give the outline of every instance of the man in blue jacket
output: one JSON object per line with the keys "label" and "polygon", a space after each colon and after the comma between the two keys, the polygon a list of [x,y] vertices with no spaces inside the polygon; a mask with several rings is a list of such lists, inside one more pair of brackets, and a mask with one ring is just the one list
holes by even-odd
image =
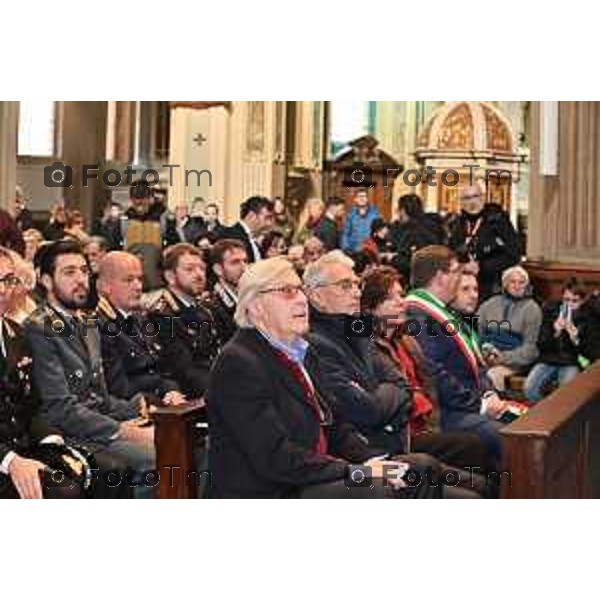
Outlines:
{"label": "man in blue jacket", "polygon": [[356,192],[353,200],[354,206],[346,219],[342,235],[341,247],[344,251],[353,252],[357,252],[361,250],[364,242],[369,238],[370,234],[371,224],[375,219],[380,218],[380,214],[377,208],[370,204],[367,191],[363,189]]}

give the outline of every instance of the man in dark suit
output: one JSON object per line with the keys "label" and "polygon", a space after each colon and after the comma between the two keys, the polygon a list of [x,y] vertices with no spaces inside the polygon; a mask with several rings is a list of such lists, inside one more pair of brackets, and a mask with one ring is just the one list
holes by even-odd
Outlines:
{"label": "man in dark suit", "polygon": [[274,221],[274,206],[272,201],[265,197],[257,196],[253,196],[244,201],[240,208],[240,221],[231,227],[223,228],[219,235],[219,239],[237,239],[242,241],[246,247],[249,263],[256,262],[262,258],[257,240],[258,236],[270,229],[273,225]]}
{"label": "man in dark suit", "polygon": [[229,340],[237,330],[237,326],[234,320],[234,316],[237,306],[237,293],[239,281],[248,264],[248,256],[245,246],[241,241],[232,239],[224,239],[218,241],[210,251],[210,263],[212,274],[217,279],[212,288],[213,294],[212,303],[214,307],[213,313],[216,321],[218,338],[221,346]]}
{"label": "man in dark suit", "polygon": [[165,250],[163,260],[164,275],[169,286],[162,291],[158,299],[151,308],[150,318],[158,324],[160,345],[159,351],[161,372],[175,381],[186,397],[197,399],[203,396],[212,364],[220,349],[219,338],[212,307],[207,296],[203,297],[206,279],[206,267],[202,258],[201,250],[189,244],[179,243]]}
{"label": "man in dark suit", "polygon": [[54,243],[46,249],[40,261],[40,281],[46,292],[46,305],[31,316],[25,324],[25,334],[33,353],[33,382],[40,399],[39,417],[50,427],[58,428],[67,440],[83,444],[90,448],[100,460],[115,461],[123,467],[130,467],[134,472],[130,479],[136,497],[147,497],[153,494],[152,487],[143,484],[142,473],[154,468],[153,427],[139,427],[139,407],[127,400],[110,395],[107,389],[102,364],[99,335],[94,320],[86,318],[85,322],[81,321],[80,310],[88,301],[90,268],[78,242],[63,240]]}
{"label": "man in dark suit", "polygon": [[509,407],[496,393],[486,375],[486,367],[477,338],[473,336],[472,330],[462,326],[448,307],[456,295],[462,271],[458,258],[453,251],[443,246],[428,246],[417,251],[413,256],[411,267],[413,291],[408,295],[406,305],[410,334],[414,335],[428,361],[429,370],[435,381],[441,412],[441,428],[446,431],[475,431],[485,443],[492,458],[499,465],[501,457],[501,442],[499,433],[502,423],[497,420]]}
{"label": "man in dark suit", "polygon": [[183,242],[195,244],[202,234],[204,230],[204,222],[198,219],[190,216],[187,204],[183,203],[176,206],[173,214],[166,215],[163,236],[163,246],[169,246]]}
{"label": "man in dark suit", "polygon": [[144,319],[141,310],[142,281],[143,275],[141,262],[137,257],[127,252],[116,251],[107,254],[100,263],[97,287],[100,297],[98,312],[101,335],[101,348],[107,386],[110,393],[120,398],[131,399],[148,395],[161,401],[165,404],[179,404],[185,401],[175,381],[163,375],[160,369],[158,350],[159,332],[158,324]]}
{"label": "man in dark suit", "polygon": [[[399,476],[403,468],[430,466],[435,467],[435,461],[426,458],[417,466],[418,458],[409,457],[403,462],[375,460],[363,440],[350,426],[339,423],[331,411],[328,400],[322,395],[320,382],[308,374],[303,361],[308,345],[301,337],[308,331],[308,307],[301,282],[289,261],[278,256],[249,266],[240,281],[236,320],[240,329],[219,355],[214,367],[206,397],[210,429],[209,462],[215,496],[246,498],[262,497],[341,498],[364,497],[430,497],[439,495],[440,490],[424,481],[419,486],[409,486],[399,477],[391,477],[392,470]],[[365,467],[353,468],[348,461],[364,462],[372,469],[373,486],[367,475],[366,481],[360,481]],[[387,488],[382,484],[388,469],[390,477]]]}

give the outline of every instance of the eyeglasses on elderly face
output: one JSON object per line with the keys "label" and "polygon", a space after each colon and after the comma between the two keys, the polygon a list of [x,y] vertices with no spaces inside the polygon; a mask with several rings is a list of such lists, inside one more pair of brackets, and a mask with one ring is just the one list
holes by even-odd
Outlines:
{"label": "eyeglasses on elderly face", "polygon": [[304,286],[297,284],[298,285],[288,284],[290,285],[285,285],[266,289],[259,292],[259,294],[276,293],[282,295],[286,299],[293,299],[300,293],[304,294]]}
{"label": "eyeglasses on elderly face", "polygon": [[467,200],[480,199],[481,197],[481,193],[475,193],[471,194],[468,194],[461,197],[461,200]]}
{"label": "eyeglasses on elderly face", "polygon": [[318,288],[336,286],[340,287],[344,291],[349,291],[353,289],[360,289],[360,279],[356,278],[346,278],[338,280],[332,282],[324,283],[314,286],[314,288]]}

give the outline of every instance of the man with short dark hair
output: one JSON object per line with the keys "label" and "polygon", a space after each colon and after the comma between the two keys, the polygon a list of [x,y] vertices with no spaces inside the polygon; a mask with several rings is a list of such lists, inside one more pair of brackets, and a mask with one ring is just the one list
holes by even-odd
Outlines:
{"label": "man with short dark hair", "polygon": [[244,201],[240,208],[240,221],[231,227],[225,228],[219,233],[219,239],[237,239],[242,241],[245,245],[250,263],[260,260],[262,258],[257,240],[258,236],[264,233],[272,227],[274,222],[274,204],[270,199],[260,196],[253,196]]}
{"label": "man with short dark hair", "polygon": [[212,308],[205,294],[206,270],[201,250],[189,244],[181,243],[168,248],[164,253],[164,275],[168,285],[151,308],[150,319],[158,324],[160,345],[159,351],[161,372],[175,381],[185,396],[189,398],[201,398],[204,393],[212,364],[220,349],[219,337]]}
{"label": "man with short dark hair", "polygon": [[493,389],[486,375],[486,367],[477,339],[461,326],[448,307],[456,295],[461,276],[461,266],[455,253],[446,247],[433,245],[422,248],[413,255],[411,267],[413,291],[407,296],[406,307],[412,333],[428,360],[428,367],[436,385],[441,412],[441,426],[444,431],[465,430],[477,432],[486,444],[496,465],[500,465],[501,447],[499,432],[501,424],[497,419],[506,411],[507,405]]}
{"label": "man with short dark hair", "polygon": [[233,335],[237,329],[234,319],[235,312],[237,305],[237,293],[239,281],[249,263],[246,248],[240,240],[224,239],[217,242],[210,251],[210,263],[213,273],[217,279],[213,287],[213,300],[214,312],[220,345],[224,345]]}
{"label": "man with short dark hair", "polygon": [[152,488],[142,484],[142,472],[153,469],[155,464],[153,441],[153,427],[138,427],[139,406],[109,394],[105,383],[98,329],[93,322],[82,323],[80,309],[86,305],[89,288],[89,265],[78,242],[64,240],[48,245],[40,259],[40,282],[46,293],[46,306],[32,315],[25,324],[25,335],[32,349],[33,363],[33,382],[40,399],[39,416],[48,426],[58,428],[66,439],[85,444],[99,457],[118,461],[121,465],[131,467],[136,473],[131,479],[135,496],[142,497],[152,496]]}
{"label": "man with short dark hair", "polygon": [[339,197],[330,197],[326,204],[326,209],[323,217],[319,222],[313,231],[313,235],[320,239],[324,246],[326,252],[333,250],[338,249],[340,245],[340,223],[343,219],[345,212],[345,201]]}
{"label": "man with short dark hair", "polygon": [[367,190],[359,189],[354,193],[354,205],[349,215],[347,215],[343,230],[341,242],[341,248],[345,251],[352,252],[356,252],[360,251],[364,242],[369,238],[370,232],[371,224],[375,219],[381,217],[377,207],[370,203]]}

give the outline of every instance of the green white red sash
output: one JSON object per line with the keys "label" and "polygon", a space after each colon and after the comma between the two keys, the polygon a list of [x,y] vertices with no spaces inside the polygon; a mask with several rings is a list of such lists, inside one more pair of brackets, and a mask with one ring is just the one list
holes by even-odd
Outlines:
{"label": "green white red sash", "polygon": [[456,327],[457,319],[438,298],[423,289],[418,289],[411,292],[406,298],[406,306],[409,311],[412,308],[417,309],[425,313],[441,325],[445,324],[445,328],[448,334],[453,334],[452,337],[467,360],[475,376],[479,377],[480,366],[483,365],[483,358],[479,344],[473,331],[473,335],[469,335],[460,324]]}

